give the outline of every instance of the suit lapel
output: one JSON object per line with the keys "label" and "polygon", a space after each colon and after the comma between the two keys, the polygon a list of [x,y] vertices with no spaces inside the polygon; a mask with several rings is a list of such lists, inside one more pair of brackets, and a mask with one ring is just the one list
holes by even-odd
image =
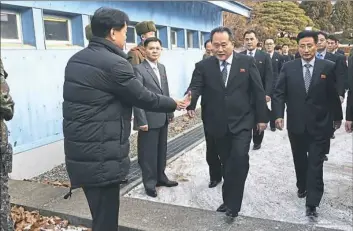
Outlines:
{"label": "suit lapel", "polygon": [[[168,90],[168,83],[166,75],[165,70],[158,62],[157,64],[160,77],[161,85],[162,86],[160,86],[163,93],[164,95]],[[165,71],[162,71],[163,70]]]}
{"label": "suit lapel", "polygon": [[214,62],[214,67],[212,68],[211,66],[212,71],[214,71],[214,73],[210,76],[215,76],[215,77],[222,88],[223,89],[225,89],[225,87],[222,77],[222,73],[220,69],[220,62],[217,58],[213,56],[214,61],[213,64]]}
{"label": "suit lapel", "polygon": [[314,65],[312,76],[308,91],[308,96],[309,94],[312,90],[313,84],[314,86],[319,79],[320,79],[320,76],[321,72],[320,74],[321,66],[319,61],[318,63],[318,59],[316,59]]}
{"label": "suit lapel", "polygon": [[[238,82],[238,81],[236,81],[237,80],[236,75],[240,69],[239,64],[239,62],[237,62],[237,58],[238,58],[235,52],[233,52],[233,58],[228,79],[227,87],[231,85],[235,81],[235,83]],[[242,80],[238,78],[238,80],[240,81]]]}
{"label": "suit lapel", "polygon": [[[305,85],[304,79],[303,72],[302,60],[301,59],[297,59],[295,61],[296,63],[294,72],[293,70],[294,75],[299,77],[297,79],[299,86],[299,88],[297,89],[301,90],[304,95],[307,95]],[[298,73],[298,74],[294,74],[296,73]]]}
{"label": "suit lapel", "polygon": [[159,83],[159,82],[158,78],[148,62],[145,59],[143,62],[145,67],[147,71],[152,77],[152,78],[157,86],[163,91]]}

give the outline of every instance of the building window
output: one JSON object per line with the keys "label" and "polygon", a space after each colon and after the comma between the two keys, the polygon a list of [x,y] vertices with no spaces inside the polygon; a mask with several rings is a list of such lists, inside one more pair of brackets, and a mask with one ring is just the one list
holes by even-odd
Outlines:
{"label": "building window", "polygon": [[173,30],[170,31],[170,36],[171,46],[173,47],[177,47],[177,31]]}
{"label": "building window", "polygon": [[21,22],[21,18],[19,13],[13,12],[1,11],[0,17],[1,27],[1,42],[10,43],[22,43],[22,33]]}
{"label": "building window", "polygon": [[45,38],[47,44],[66,44],[64,45],[72,44],[71,27],[71,23],[70,19],[62,17],[56,16],[44,16],[44,20]]}
{"label": "building window", "polygon": [[130,25],[127,29],[127,36],[126,43],[131,43],[135,44],[136,42],[136,35],[135,28],[131,26]]}
{"label": "building window", "polygon": [[190,31],[187,31],[187,47],[189,48],[193,48],[194,46],[194,37],[193,39],[194,35],[194,32]]}
{"label": "building window", "polygon": [[201,33],[201,49],[204,49],[204,44],[206,40],[205,38],[205,34],[203,33]]}

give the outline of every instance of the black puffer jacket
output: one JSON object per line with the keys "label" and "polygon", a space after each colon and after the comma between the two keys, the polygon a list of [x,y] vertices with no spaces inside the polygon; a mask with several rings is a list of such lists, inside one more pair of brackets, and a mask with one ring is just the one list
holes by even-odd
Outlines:
{"label": "black puffer jacket", "polygon": [[122,50],[106,39],[93,37],[88,47],[74,55],[69,61],[65,70],[65,79],[63,91],[64,100],[63,105],[63,126],[66,166],[71,181],[72,189],[87,186],[102,186],[119,182],[127,176],[130,163],[128,155],[129,151],[129,138],[131,130],[131,120],[132,106],[152,111],[169,113],[175,111],[176,105],[173,99],[150,92],[135,78],[132,66],[126,61],[127,56]]}

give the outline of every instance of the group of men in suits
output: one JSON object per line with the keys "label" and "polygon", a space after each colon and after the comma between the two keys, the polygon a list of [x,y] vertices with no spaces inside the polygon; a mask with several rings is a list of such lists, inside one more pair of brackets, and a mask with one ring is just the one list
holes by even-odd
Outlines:
{"label": "group of men in suits", "polygon": [[[253,149],[260,149],[265,129],[269,121],[271,128],[282,130],[284,126],[284,111],[287,106],[287,128],[293,156],[297,181],[297,197],[306,199],[305,215],[314,217],[318,215],[316,209],[319,205],[322,197],[324,188],[323,179],[323,163],[330,148],[330,140],[334,129],[339,129],[343,116],[341,102],[342,90],[341,81],[349,75],[349,83],[352,89],[353,84],[352,57],[349,62],[349,72],[344,72],[338,68],[337,61],[330,61],[316,56],[321,52],[320,45],[320,38],[323,32],[304,31],[298,34],[297,40],[300,58],[295,59],[291,56],[288,61],[274,51],[274,41],[270,39],[265,40],[265,52],[256,49],[258,42],[255,31],[245,31],[244,36],[244,43],[246,50],[240,53],[233,52],[233,33],[227,27],[218,27],[211,32],[211,40],[213,56],[207,58],[197,63],[188,90],[192,91],[192,100],[190,105],[187,109],[190,116],[193,117],[198,97],[202,96],[201,101],[202,116],[205,132],[207,148],[206,156],[210,169],[210,187],[214,187],[224,179],[222,190],[223,202],[217,210],[232,218],[236,217],[240,211],[245,183],[249,169],[249,149],[252,138],[254,143]],[[352,119],[353,115],[352,94],[350,89],[348,95],[347,112],[345,125],[347,132],[352,132]],[[217,173],[221,171],[222,177]]]}

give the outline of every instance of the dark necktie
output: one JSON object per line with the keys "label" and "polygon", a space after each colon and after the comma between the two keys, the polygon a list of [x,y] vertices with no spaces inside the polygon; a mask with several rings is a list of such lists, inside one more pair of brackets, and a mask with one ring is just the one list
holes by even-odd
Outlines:
{"label": "dark necktie", "polygon": [[304,79],[305,85],[306,93],[308,93],[308,90],[310,86],[311,79],[312,77],[310,71],[310,67],[313,65],[309,64],[305,64],[304,67],[306,68],[305,73]]}
{"label": "dark necktie", "polygon": [[251,50],[249,53],[249,56],[253,56],[253,52]]}
{"label": "dark necktie", "polygon": [[227,61],[223,61],[222,66],[223,67],[222,72],[222,78],[225,85],[226,85],[227,77],[228,73],[227,66],[228,65]]}

